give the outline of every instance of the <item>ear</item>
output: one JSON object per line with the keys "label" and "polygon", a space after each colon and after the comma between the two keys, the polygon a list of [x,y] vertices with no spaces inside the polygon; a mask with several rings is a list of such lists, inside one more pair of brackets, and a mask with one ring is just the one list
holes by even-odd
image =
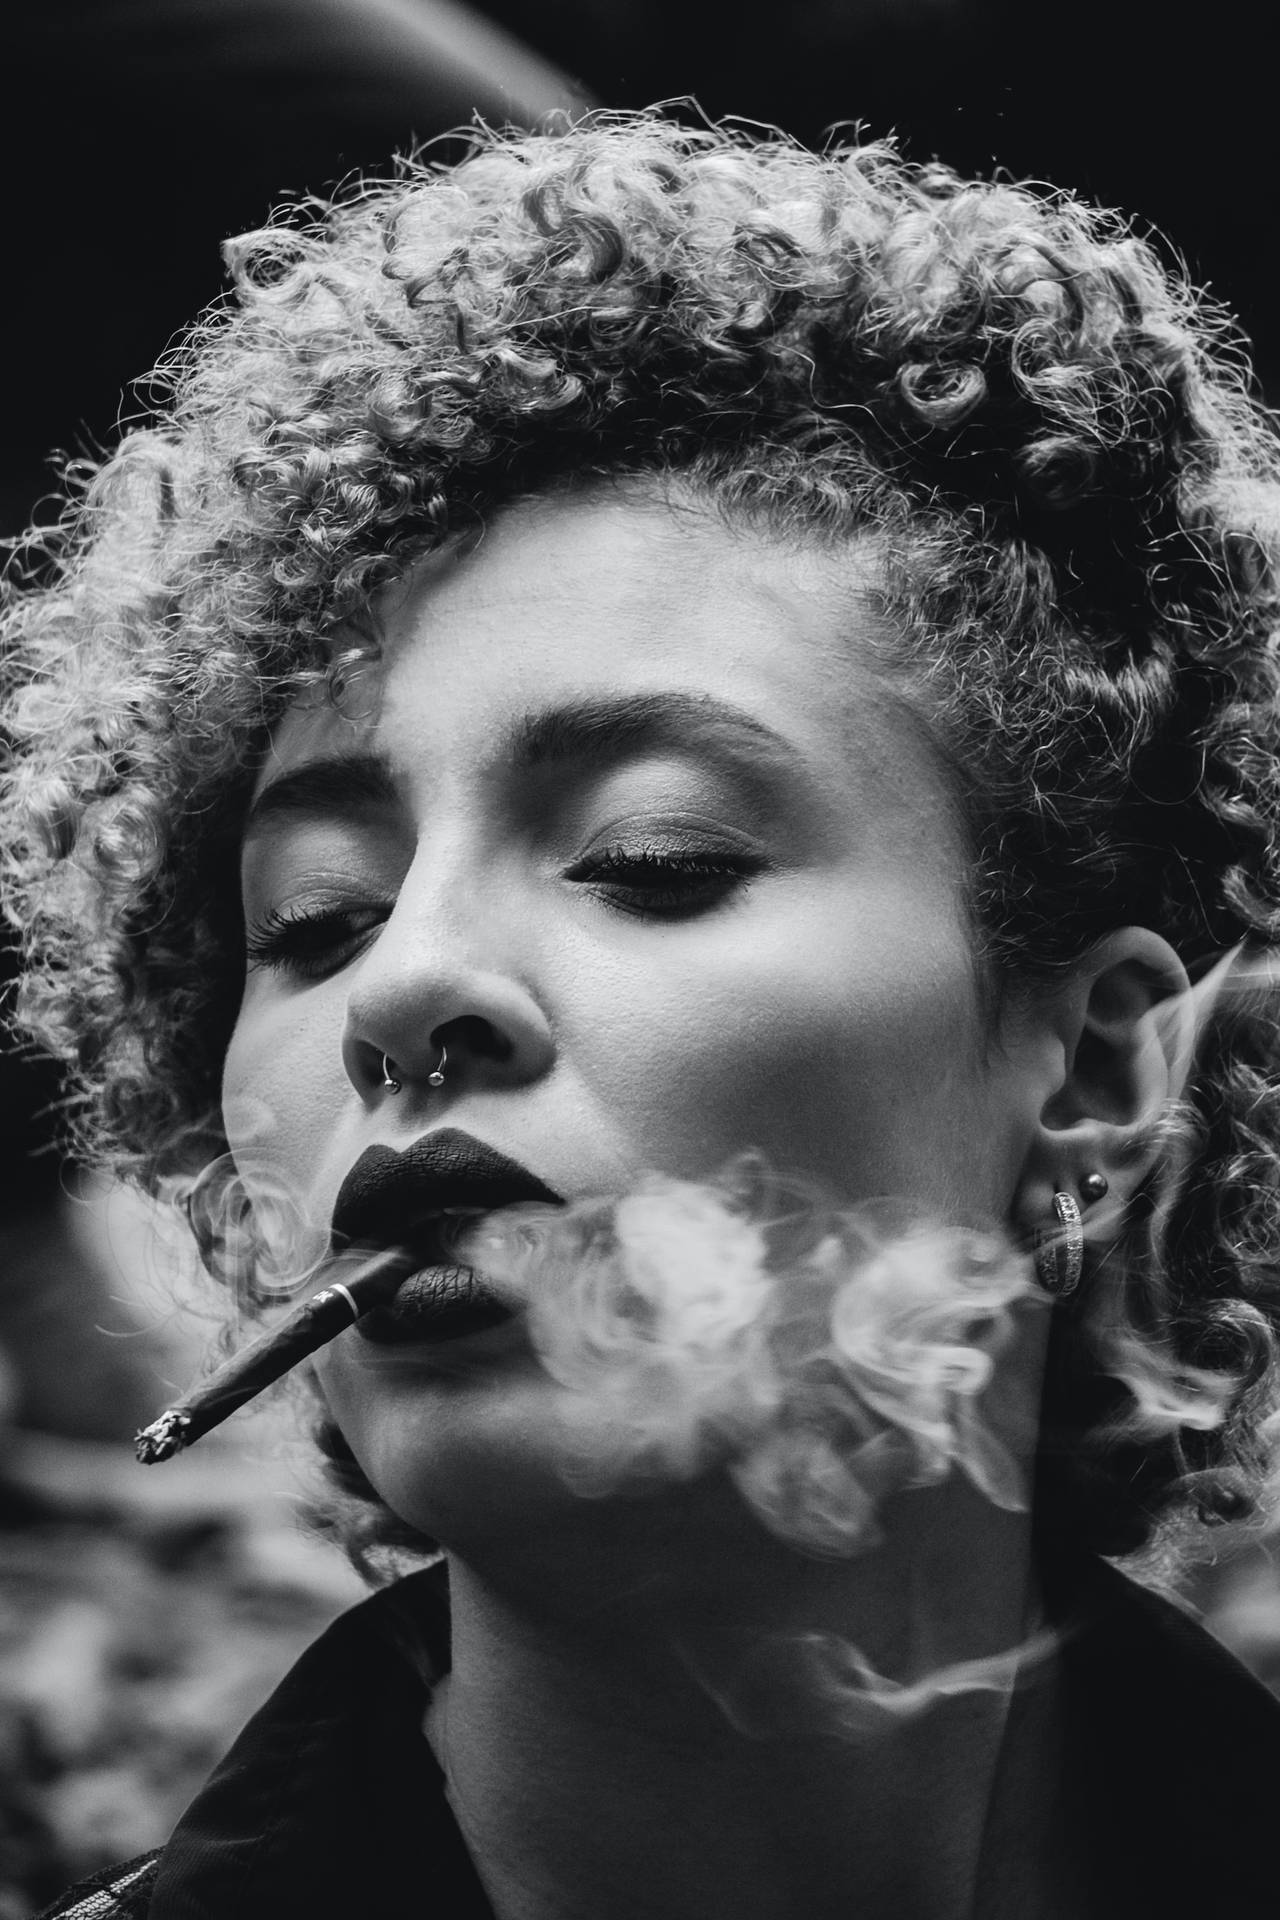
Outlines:
{"label": "ear", "polygon": [[1080,1199],[1083,1176],[1100,1173],[1107,1182],[1106,1214],[1117,1219],[1155,1163],[1154,1123],[1183,1090],[1193,1061],[1204,983],[1193,990],[1181,961],[1167,941],[1147,928],[1119,928],[1095,946],[1060,987],[1051,992],[1040,1011],[1056,1040],[1054,1078],[1036,1118],[1015,1196],[1014,1215],[1026,1232],[1051,1220],[1054,1193],[1063,1190]]}

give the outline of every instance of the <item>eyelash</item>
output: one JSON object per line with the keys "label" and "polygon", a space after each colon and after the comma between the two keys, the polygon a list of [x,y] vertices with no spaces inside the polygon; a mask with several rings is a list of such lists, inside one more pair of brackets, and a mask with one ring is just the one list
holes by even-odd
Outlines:
{"label": "eyelash", "polygon": [[[745,855],[689,851],[674,852],[651,846],[629,849],[614,846],[583,859],[565,872],[565,879],[595,886],[603,903],[612,910],[639,918],[674,920],[695,915],[748,884],[758,866]],[[247,966],[288,971],[306,980],[319,980],[340,969],[386,920],[388,908],[370,906],[320,909],[268,910],[245,937]]]}
{"label": "eyelash", "polygon": [[599,896],[609,908],[638,917],[670,919],[690,917],[747,885],[759,866],[746,855],[719,851],[672,851],[653,846],[630,849],[614,846],[587,857],[568,870],[566,878],[633,895],[631,903],[606,890]]}
{"label": "eyelash", "polygon": [[[307,980],[320,980],[343,965],[343,950],[359,947],[387,917],[384,908],[345,908],[281,911],[271,908],[246,935],[245,949],[248,968],[263,967],[290,971]],[[364,919],[368,924],[352,931],[352,922]]]}

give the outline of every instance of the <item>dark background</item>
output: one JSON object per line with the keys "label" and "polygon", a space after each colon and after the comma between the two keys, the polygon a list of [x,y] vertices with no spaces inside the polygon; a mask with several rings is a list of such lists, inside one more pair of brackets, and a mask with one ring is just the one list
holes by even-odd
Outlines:
{"label": "dark background", "polygon": [[1192,12],[1094,0],[1056,9],[1004,0],[794,0],[774,8],[705,0],[488,0],[469,14],[425,0],[33,0],[5,28],[6,107],[0,131],[5,186],[5,444],[0,470],[0,532],[23,525],[46,481],[49,448],[74,448],[110,434],[126,384],[147,369],[182,323],[221,291],[220,239],[258,223],[279,197],[325,189],[356,168],[382,168],[391,153],[480,112],[521,119],[589,97],[613,107],[693,94],[707,111],[773,121],[811,143],[835,122],[861,122],[872,135],[894,130],[915,158],[939,154],[967,172],[1002,168],[1071,186],[1171,234],[1198,279],[1231,304],[1255,339],[1267,379],[1280,372],[1274,308],[1277,211],[1273,52],[1263,7],[1232,0]]}

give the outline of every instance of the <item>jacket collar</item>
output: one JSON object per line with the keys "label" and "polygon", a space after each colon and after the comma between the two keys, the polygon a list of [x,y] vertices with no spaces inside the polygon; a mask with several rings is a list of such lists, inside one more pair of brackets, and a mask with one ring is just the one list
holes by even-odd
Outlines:
{"label": "jacket collar", "polygon": [[161,1859],[148,1920],[278,1920],[285,1914],[382,1920],[412,1912],[427,1920],[492,1920],[492,1914],[445,1798],[443,1777],[421,1729],[431,1681],[448,1667],[448,1587],[442,1565],[408,1577],[344,1614],[304,1655],[245,1729],[179,1823]]}

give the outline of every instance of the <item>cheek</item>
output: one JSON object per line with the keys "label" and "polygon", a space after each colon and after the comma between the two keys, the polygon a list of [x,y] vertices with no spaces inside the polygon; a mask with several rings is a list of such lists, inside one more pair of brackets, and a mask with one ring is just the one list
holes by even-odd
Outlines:
{"label": "cheek", "polygon": [[223,1119],[228,1142],[252,1193],[256,1171],[266,1170],[271,1180],[283,1182],[299,1199],[307,1196],[343,1094],[350,1091],[340,1058],[340,1008],[321,992],[311,992],[289,1002],[276,995],[248,999],[237,1022],[225,1061],[222,1086]]}
{"label": "cheek", "polygon": [[807,914],[740,916],[717,941],[684,943],[677,956],[610,982],[609,1013],[595,1022],[610,1044],[596,1059],[594,1095],[599,1106],[623,1114],[637,1162],[675,1172],[708,1171],[736,1152],[757,1147],[782,1169],[810,1174],[850,1196],[887,1191],[953,1204],[987,1204],[981,1167],[984,1087],[979,1065],[979,1015],[969,949],[948,902],[905,904],[897,894],[878,900],[861,891],[853,902],[824,889]]}

